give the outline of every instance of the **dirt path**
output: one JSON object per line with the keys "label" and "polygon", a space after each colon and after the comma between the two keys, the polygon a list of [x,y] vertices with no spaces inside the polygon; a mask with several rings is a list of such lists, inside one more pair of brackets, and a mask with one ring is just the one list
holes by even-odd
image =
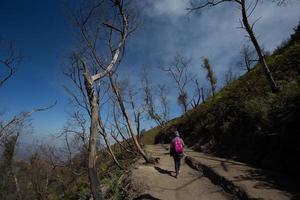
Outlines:
{"label": "dirt path", "polygon": [[163,146],[159,145],[150,145],[146,147],[146,151],[151,153],[154,157],[160,157],[159,163],[155,166],[151,166],[143,165],[141,159],[137,168],[133,170],[132,176],[135,183],[142,191],[139,199],[150,199],[173,200],[217,200],[234,199],[233,197],[223,191],[223,189],[211,183],[211,181],[205,177],[198,171],[191,169],[182,159],[180,174],[177,180],[174,176],[174,165],[172,157],[170,157],[167,150]]}

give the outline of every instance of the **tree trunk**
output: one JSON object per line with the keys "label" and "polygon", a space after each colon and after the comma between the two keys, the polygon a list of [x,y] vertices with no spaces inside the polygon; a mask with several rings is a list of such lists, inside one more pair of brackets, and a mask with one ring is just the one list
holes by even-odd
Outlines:
{"label": "tree trunk", "polygon": [[201,88],[201,94],[202,102],[205,103],[204,90],[205,89]]}
{"label": "tree trunk", "polygon": [[149,158],[141,147],[134,132],[131,121],[124,105],[123,99],[112,77],[112,76],[111,72],[109,75],[110,83],[114,92],[116,96],[120,107],[123,115],[124,116],[129,129],[129,131],[131,135],[133,142],[136,148],[140,154],[148,164],[150,161],[150,159]]}
{"label": "tree trunk", "polygon": [[22,197],[20,188],[17,176],[12,172],[12,175],[14,179],[15,184],[18,197],[18,200],[22,200]]}
{"label": "tree trunk", "polygon": [[245,28],[248,33],[251,40],[255,48],[259,58],[259,62],[263,68],[264,72],[265,75],[271,86],[273,92],[275,92],[279,91],[279,88],[272,75],[266,63],[264,56],[257,40],[251,26],[250,25],[248,21],[248,19],[246,9],[245,0],[241,0],[242,14],[242,18],[243,24]]}
{"label": "tree trunk", "polygon": [[103,200],[100,185],[97,174],[96,165],[97,144],[98,138],[97,136],[98,132],[98,128],[99,108],[98,101],[97,97],[93,88],[93,82],[90,76],[86,73],[84,73],[85,87],[89,98],[89,102],[91,110],[90,134],[89,139],[89,148],[88,169],[90,183],[90,186],[93,196],[95,200]]}
{"label": "tree trunk", "polygon": [[212,95],[215,96],[215,86],[212,82],[211,85]]}

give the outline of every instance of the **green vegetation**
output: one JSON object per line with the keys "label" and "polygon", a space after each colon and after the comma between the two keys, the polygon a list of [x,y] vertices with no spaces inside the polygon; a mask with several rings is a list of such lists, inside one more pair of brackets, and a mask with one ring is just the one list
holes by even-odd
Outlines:
{"label": "green vegetation", "polygon": [[[297,123],[300,116],[300,24],[289,40],[284,42],[272,55],[265,59],[281,89],[278,93],[273,93],[267,81],[259,64],[258,64],[249,72],[227,86],[196,108],[189,111],[179,118],[172,120],[162,128],[157,128],[149,131],[152,136],[156,132],[155,143],[165,143],[169,142],[172,130],[177,129],[180,131],[186,143],[195,149],[213,154],[219,156],[228,157],[250,163],[259,166],[283,171],[287,173],[296,173],[300,166],[300,148],[300,138]],[[148,137],[147,141],[151,141]]]}

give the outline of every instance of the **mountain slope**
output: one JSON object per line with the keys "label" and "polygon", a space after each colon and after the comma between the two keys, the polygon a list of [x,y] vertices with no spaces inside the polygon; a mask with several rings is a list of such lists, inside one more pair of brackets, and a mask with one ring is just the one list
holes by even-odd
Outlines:
{"label": "mountain slope", "polygon": [[173,130],[178,129],[187,144],[195,149],[220,156],[227,157],[263,167],[277,170],[299,175],[300,159],[300,137],[299,128],[297,123],[300,118],[300,24],[290,39],[274,52],[271,56],[267,57],[267,62],[275,79],[279,84],[281,88],[280,92],[275,94],[271,92],[271,89],[265,77],[259,64],[250,72],[242,76],[237,80],[225,87],[213,97],[209,98],[206,102],[195,109],[189,111],[182,116],[172,120],[165,126],[149,131],[152,136],[155,135],[155,143],[166,143],[170,141],[171,134]]}

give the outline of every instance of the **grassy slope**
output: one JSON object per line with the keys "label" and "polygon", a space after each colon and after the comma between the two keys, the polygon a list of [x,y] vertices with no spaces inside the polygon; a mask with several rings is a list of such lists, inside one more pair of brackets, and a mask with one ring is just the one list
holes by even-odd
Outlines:
{"label": "grassy slope", "polygon": [[297,31],[285,45],[280,48],[271,56],[267,57],[267,62],[276,80],[282,89],[277,95],[273,93],[258,64],[251,72],[244,75],[224,88],[212,98],[208,99],[206,103],[201,105],[197,108],[189,111],[179,118],[172,120],[164,127],[151,130],[144,136],[145,143],[160,142],[169,142],[172,130],[176,128],[181,132],[186,143],[198,150],[205,151],[219,156],[228,157],[257,165],[263,167],[284,171],[290,173],[296,173],[300,166],[300,154],[300,135],[297,122],[300,117],[300,39],[299,26]]}

